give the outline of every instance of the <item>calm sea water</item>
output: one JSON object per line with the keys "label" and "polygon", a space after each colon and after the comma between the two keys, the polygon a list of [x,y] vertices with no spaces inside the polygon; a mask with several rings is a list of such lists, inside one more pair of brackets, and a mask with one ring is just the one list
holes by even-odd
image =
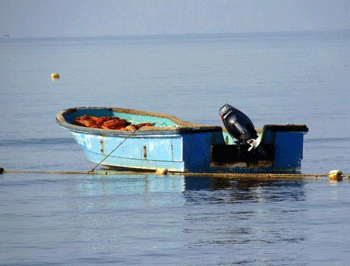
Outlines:
{"label": "calm sea water", "polygon": [[[350,122],[350,31],[335,32],[195,35],[174,36],[85,38],[18,40],[0,39],[0,50],[0,166],[8,170],[91,170],[95,165],[86,160],[68,132],[58,127],[55,122],[55,114],[63,109],[78,106],[113,106],[169,113],[187,121],[198,123],[221,125],[217,110],[225,103],[235,106],[248,115],[257,127],[273,123],[306,123],[310,130],[305,137],[302,173],[324,173],[337,168],[349,174]],[[349,196],[350,183],[346,181],[336,184],[324,180],[259,182],[239,180],[223,181],[197,177],[137,175],[93,176],[78,175],[6,174],[0,177],[0,265],[116,265],[347,265],[350,257]],[[59,72],[62,78],[54,82],[49,78],[52,72]]]}

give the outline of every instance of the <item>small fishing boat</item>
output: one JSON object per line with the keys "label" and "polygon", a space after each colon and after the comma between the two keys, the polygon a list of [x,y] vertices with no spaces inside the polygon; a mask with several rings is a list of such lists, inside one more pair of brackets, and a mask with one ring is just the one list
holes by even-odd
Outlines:
{"label": "small fishing boat", "polygon": [[[121,169],[150,170],[164,169],[173,172],[212,173],[293,173],[301,171],[301,162],[303,155],[303,138],[309,128],[305,125],[286,124],[282,125],[266,125],[261,129],[255,129],[253,124],[247,116],[232,106],[226,104],[218,111],[225,127],[195,124],[183,121],[173,116],[159,113],[120,108],[98,107],[80,107],[63,110],[57,114],[56,121],[62,127],[70,131],[77,143],[83,150],[90,161],[111,168]],[[109,128],[102,125],[113,125]]]}

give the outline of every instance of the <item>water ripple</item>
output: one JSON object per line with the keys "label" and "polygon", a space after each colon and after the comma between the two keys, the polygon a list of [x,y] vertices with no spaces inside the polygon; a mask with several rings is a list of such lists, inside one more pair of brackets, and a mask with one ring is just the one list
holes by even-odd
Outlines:
{"label": "water ripple", "polygon": [[58,145],[71,144],[75,143],[74,139],[72,138],[29,138],[25,139],[13,139],[3,140],[0,142],[0,146],[2,147],[19,146],[25,146],[32,145],[30,146],[43,145]]}

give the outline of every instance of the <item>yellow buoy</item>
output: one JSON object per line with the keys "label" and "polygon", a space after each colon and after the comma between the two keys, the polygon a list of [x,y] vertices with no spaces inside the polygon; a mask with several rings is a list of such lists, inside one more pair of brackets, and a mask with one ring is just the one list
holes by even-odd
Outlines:
{"label": "yellow buoy", "polygon": [[60,78],[60,77],[59,73],[53,73],[52,72],[51,77],[52,80],[56,80]]}
{"label": "yellow buoy", "polygon": [[334,181],[342,181],[343,177],[343,173],[339,170],[333,170],[329,172],[328,175],[329,176],[329,180]]}
{"label": "yellow buoy", "polygon": [[156,171],[156,175],[166,175],[168,171],[167,169],[161,168],[157,168]]}

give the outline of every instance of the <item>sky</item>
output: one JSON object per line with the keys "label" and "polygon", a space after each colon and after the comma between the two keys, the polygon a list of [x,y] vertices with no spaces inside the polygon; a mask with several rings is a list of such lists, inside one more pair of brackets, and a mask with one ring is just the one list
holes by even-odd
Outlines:
{"label": "sky", "polygon": [[76,37],[113,36],[138,35],[183,34],[266,32],[325,30],[350,30],[350,0],[197,0],[57,0],[0,0],[0,38],[7,35],[14,38]]}

